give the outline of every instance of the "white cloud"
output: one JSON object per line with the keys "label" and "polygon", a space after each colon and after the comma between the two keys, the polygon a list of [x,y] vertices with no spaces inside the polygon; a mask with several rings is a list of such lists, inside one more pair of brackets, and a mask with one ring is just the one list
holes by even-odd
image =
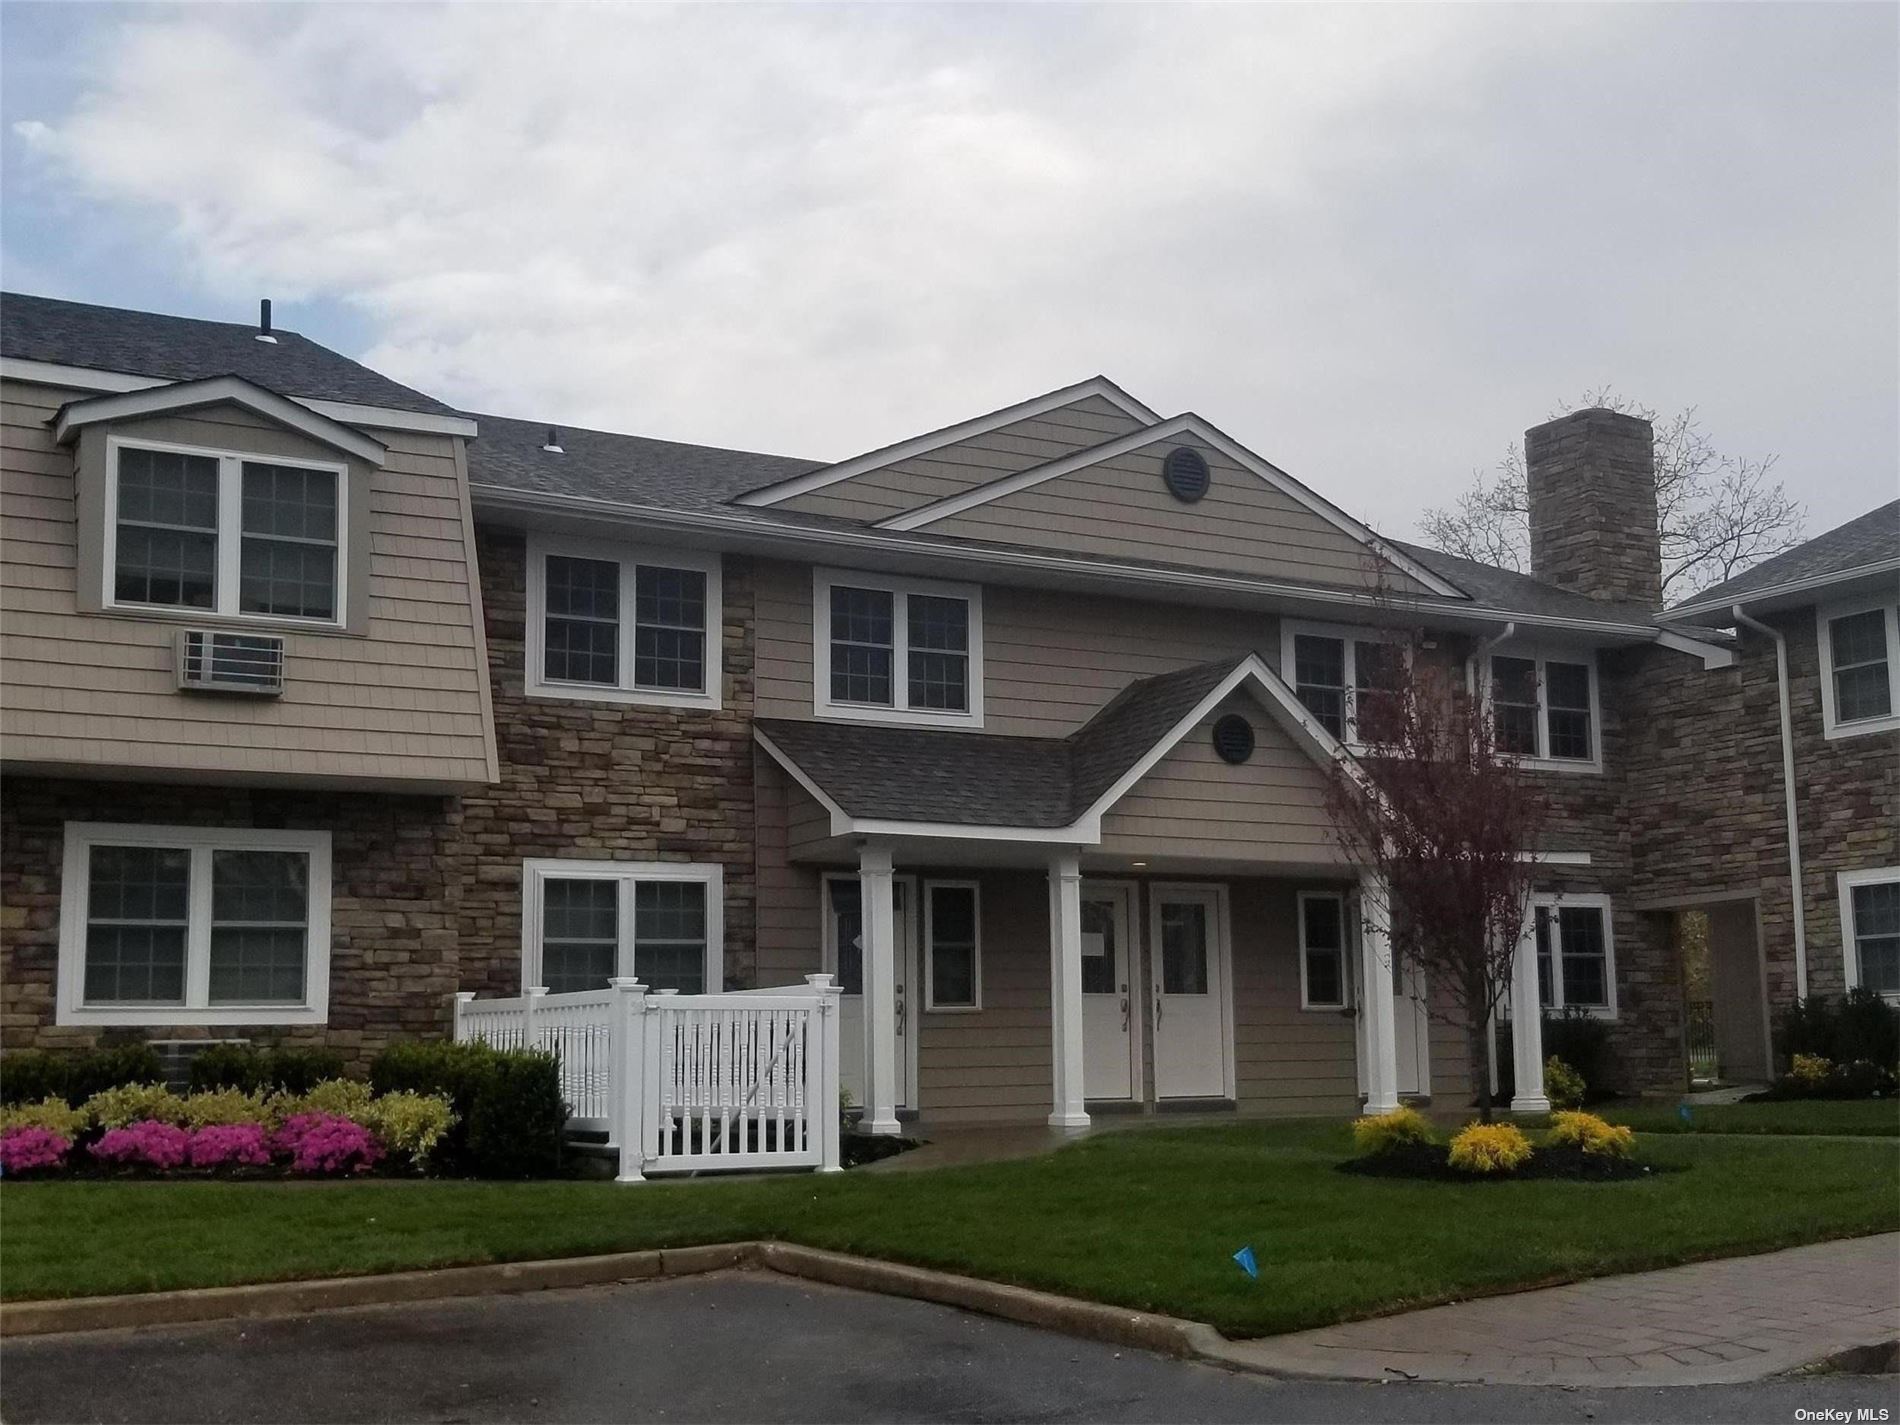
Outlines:
{"label": "white cloud", "polygon": [[[1565,394],[1607,380],[1660,405],[1698,400],[1720,436],[1804,464],[1786,437],[1848,423],[1854,447],[1894,468],[1891,63],[1864,58],[1869,14],[1809,14],[1791,46],[1785,21],[1588,7],[882,7],[330,6],[143,11],[112,33],[71,109],[15,124],[31,150],[95,201],[161,214],[199,283],[241,305],[256,294],[347,300],[377,333],[367,361],[467,407],[815,456],[843,456],[1103,369],[1161,408],[1195,407],[1343,501],[1395,527]],[[1828,412],[1780,425],[1759,415],[1795,384]],[[1851,485],[1843,515],[1882,496]],[[1818,223],[1789,215],[1825,200]]]}

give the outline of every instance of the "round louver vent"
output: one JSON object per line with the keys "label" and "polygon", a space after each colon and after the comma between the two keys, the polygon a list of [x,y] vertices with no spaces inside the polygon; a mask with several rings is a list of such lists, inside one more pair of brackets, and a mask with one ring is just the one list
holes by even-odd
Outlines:
{"label": "round louver vent", "polygon": [[1164,481],[1171,493],[1184,502],[1191,503],[1198,501],[1206,494],[1210,483],[1210,474],[1207,462],[1200,452],[1184,445],[1173,450],[1165,457],[1163,468]]}
{"label": "round louver vent", "polygon": [[1237,765],[1246,762],[1251,756],[1255,747],[1255,736],[1248,719],[1238,714],[1228,714],[1218,719],[1212,730],[1213,745],[1218,755],[1226,762]]}

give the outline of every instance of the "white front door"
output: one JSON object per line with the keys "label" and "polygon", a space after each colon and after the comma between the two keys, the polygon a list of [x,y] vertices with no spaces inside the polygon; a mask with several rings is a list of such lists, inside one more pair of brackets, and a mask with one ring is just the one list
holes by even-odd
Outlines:
{"label": "white front door", "polygon": [[[840,1082],[854,1107],[864,1108],[868,1055],[863,998],[861,884],[856,874],[825,877],[825,964],[841,988],[839,1032]],[[915,1058],[908,1011],[908,991],[913,944],[914,878],[893,878],[895,1022],[897,1074],[896,1106],[903,1109],[915,1107],[914,1082]]]}
{"label": "white front door", "polygon": [[1224,901],[1216,887],[1156,886],[1152,889],[1149,939],[1154,1011],[1154,1087],[1157,1098],[1217,1098],[1229,1096],[1226,936],[1223,920]]}
{"label": "white front door", "polygon": [[1131,934],[1132,887],[1094,885],[1084,882],[1081,892],[1082,970],[1084,1045],[1084,1096],[1090,1100],[1127,1100],[1136,1096],[1139,1085],[1133,1018],[1136,962]]}

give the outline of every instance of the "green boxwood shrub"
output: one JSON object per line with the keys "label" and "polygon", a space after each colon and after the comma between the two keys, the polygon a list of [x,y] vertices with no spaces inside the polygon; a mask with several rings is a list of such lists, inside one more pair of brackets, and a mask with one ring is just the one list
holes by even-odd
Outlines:
{"label": "green boxwood shrub", "polygon": [[193,1092],[208,1092],[233,1088],[245,1093],[280,1091],[295,1095],[306,1094],[320,1083],[345,1077],[345,1061],[340,1053],[328,1049],[285,1046],[264,1047],[239,1043],[221,1043],[208,1046],[193,1057],[190,1070],[190,1087]]}
{"label": "green boxwood shrub", "polygon": [[1780,1012],[1775,1023],[1775,1046],[1781,1062],[1790,1064],[1797,1055],[1826,1059],[1837,1065],[1866,1064],[1891,1073],[1900,1067],[1900,1009],[1873,992],[1859,987],[1838,1002],[1825,995],[1810,996]]}
{"label": "green boxwood shrub", "polygon": [[48,1097],[59,1097],[76,1107],[96,1093],[134,1083],[162,1083],[165,1076],[161,1062],[148,1043],[138,1042],[67,1053],[35,1050],[15,1051],[0,1057],[0,1104],[37,1103]]}
{"label": "green boxwood shrub", "polygon": [[442,1171],[499,1177],[543,1176],[558,1170],[566,1112],[553,1056],[529,1051],[497,1051],[481,1044],[430,1041],[392,1044],[371,1062],[370,1083],[378,1095],[405,1092],[438,1095],[448,1100],[456,1118],[429,1157]]}

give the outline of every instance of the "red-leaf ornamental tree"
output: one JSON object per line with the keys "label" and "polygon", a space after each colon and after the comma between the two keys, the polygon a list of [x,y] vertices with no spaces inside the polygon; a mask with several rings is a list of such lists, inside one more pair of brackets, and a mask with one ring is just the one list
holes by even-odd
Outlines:
{"label": "red-leaf ornamental tree", "polygon": [[1508,990],[1532,889],[1533,860],[1546,814],[1545,801],[1513,758],[1498,749],[1485,700],[1466,693],[1464,666],[1447,662],[1443,651],[1395,634],[1369,688],[1358,691],[1357,740],[1368,749],[1336,763],[1329,788],[1329,808],[1338,840],[1352,860],[1382,876],[1390,893],[1390,946],[1399,963],[1422,972],[1435,1004],[1433,1012],[1464,1026],[1482,1119],[1492,1117],[1487,1035]]}

